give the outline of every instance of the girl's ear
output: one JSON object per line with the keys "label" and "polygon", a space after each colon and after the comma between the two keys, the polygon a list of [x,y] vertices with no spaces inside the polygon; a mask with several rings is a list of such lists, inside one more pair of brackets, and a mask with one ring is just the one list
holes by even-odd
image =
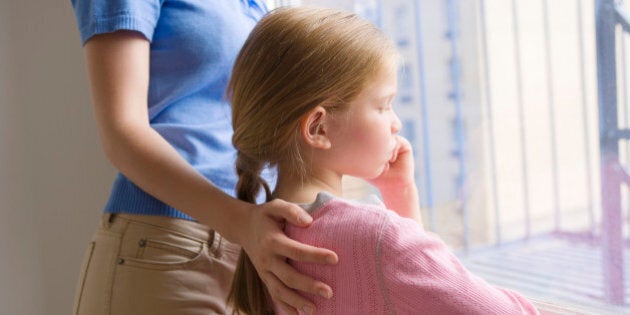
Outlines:
{"label": "girl's ear", "polygon": [[321,106],[317,106],[308,113],[301,119],[300,126],[300,134],[303,141],[308,145],[315,148],[324,149],[329,149],[331,146],[330,138],[329,140],[327,121],[329,117],[326,109]]}

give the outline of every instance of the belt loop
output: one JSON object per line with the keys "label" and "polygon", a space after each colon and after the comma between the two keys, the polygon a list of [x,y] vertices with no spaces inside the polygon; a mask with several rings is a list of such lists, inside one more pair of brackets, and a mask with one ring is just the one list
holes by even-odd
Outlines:
{"label": "belt loop", "polygon": [[102,223],[103,226],[102,227],[106,229],[109,229],[111,226],[115,218],[116,214],[114,213],[106,213],[104,219]]}
{"label": "belt loop", "polygon": [[214,237],[218,237],[217,252],[217,257],[221,257],[223,253],[223,237],[219,234],[217,232],[217,236]]}
{"label": "belt loop", "polygon": [[215,238],[215,234],[214,230],[208,230],[208,238],[207,242],[209,246],[210,249],[212,249],[213,243]]}
{"label": "belt loop", "polygon": [[221,255],[221,250],[222,238],[220,234],[213,230],[210,230],[210,240],[208,241],[209,247],[210,252],[216,257],[220,257]]}

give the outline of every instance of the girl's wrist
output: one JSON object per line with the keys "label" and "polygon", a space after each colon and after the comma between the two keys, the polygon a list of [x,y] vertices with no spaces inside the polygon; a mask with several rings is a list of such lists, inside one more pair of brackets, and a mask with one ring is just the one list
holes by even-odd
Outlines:
{"label": "girl's wrist", "polygon": [[407,184],[394,187],[390,186],[388,190],[380,192],[384,202],[388,209],[393,210],[403,217],[413,218],[418,220],[420,210],[419,205],[419,201],[417,189],[415,183],[407,183]]}
{"label": "girl's wrist", "polygon": [[375,187],[382,193],[380,194],[384,196],[404,194],[409,191],[413,191],[417,190],[416,187],[415,181],[411,180],[401,180],[399,181],[391,181],[385,184]]}

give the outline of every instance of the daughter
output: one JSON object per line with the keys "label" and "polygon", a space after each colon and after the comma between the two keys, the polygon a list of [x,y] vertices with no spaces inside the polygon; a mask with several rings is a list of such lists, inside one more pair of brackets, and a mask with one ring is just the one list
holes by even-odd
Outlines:
{"label": "daughter", "polygon": [[[312,214],[314,221],[309,228],[285,227],[286,233],[300,242],[330,249],[337,253],[340,262],[335,266],[293,263],[298,270],[330,285],[336,295],[329,299],[308,295],[321,314],[536,314],[537,310],[524,298],[515,292],[494,287],[467,271],[442,241],[422,229],[417,191],[413,178],[413,158],[410,144],[397,134],[402,126],[391,106],[396,91],[399,56],[393,44],[375,26],[353,14],[334,10],[301,7],[277,9],[263,18],[251,33],[236,61],[227,92],[233,104],[233,143],[238,152],[236,167],[239,178],[236,195],[243,200],[252,202],[263,187],[268,199],[279,198],[302,205]],[[270,296],[246,254],[242,251],[228,301],[240,311],[250,314],[296,313],[288,305],[271,301]],[[360,202],[342,199],[342,178],[345,174],[366,179],[381,191],[384,204],[377,199]],[[278,170],[277,184],[272,194],[260,175],[262,168],[275,165]]]}

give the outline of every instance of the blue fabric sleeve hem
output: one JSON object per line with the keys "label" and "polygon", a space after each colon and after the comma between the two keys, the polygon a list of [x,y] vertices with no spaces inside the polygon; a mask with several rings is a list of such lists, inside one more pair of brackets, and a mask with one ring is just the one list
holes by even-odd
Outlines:
{"label": "blue fabric sleeve hem", "polygon": [[103,18],[96,18],[80,29],[81,39],[83,46],[92,37],[95,35],[114,32],[120,30],[128,30],[140,32],[145,38],[151,42],[155,28],[155,24],[149,21],[140,19],[131,15],[120,15],[115,17]]}

